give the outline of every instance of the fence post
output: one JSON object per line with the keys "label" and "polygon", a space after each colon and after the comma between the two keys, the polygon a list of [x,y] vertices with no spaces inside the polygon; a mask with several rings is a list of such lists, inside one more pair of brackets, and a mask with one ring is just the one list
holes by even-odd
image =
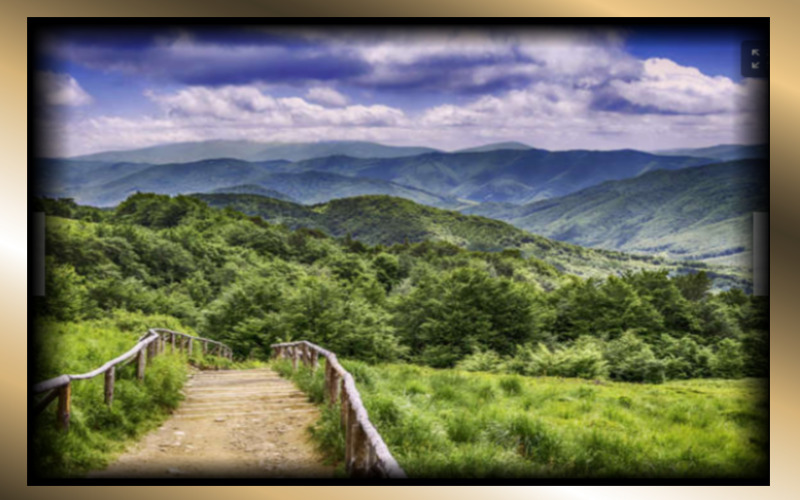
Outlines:
{"label": "fence post", "polygon": [[350,471],[351,475],[358,477],[363,477],[368,475],[368,465],[369,447],[366,434],[355,416],[355,409],[352,409],[351,422],[351,449]]}
{"label": "fence post", "polygon": [[170,332],[171,344],[171,354],[174,354],[175,352],[175,334],[174,332]]}
{"label": "fence post", "polygon": [[292,349],[292,358],[293,370],[296,371],[297,369],[298,360],[299,354],[299,350],[294,346],[290,349]]}
{"label": "fence post", "polygon": [[190,336],[190,338],[188,338],[188,344],[187,355],[191,357],[193,349],[193,340]]}
{"label": "fence post", "polygon": [[330,391],[329,398],[331,405],[335,405],[338,399],[339,393],[339,375],[333,366],[330,366]]}
{"label": "fence post", "polygon": [[340,422],[343,428],[346,432],[346,447],[349,442],[349,437],[348,424],[350,403],[347,394],[346,388],[343,383],[340,394]]}
{"label": "fence post", "polygon": [[105,404],[110,408],[112,405],[114,393],[115,371],[115,367],[111,366],[105,373],[104,382],[104,396]]}
{"label": "fence post", "polygon": [[65,432],[69,430],[71,399],[71,382],[68,382],[67,384],[59,388],[58,399],[57,422],[58,427]]}
{"label": "fence post", "polygon": [[203,356],[205,356],[207,351],[207,343],[204,339],[201,344],[202,344],[202,352]]}
{"label": "fence post", "polygon": [[146,349],[140,349],[137,355],[137,377],[140,381],[144,379],[145,370],[146,362]]}
{"label": "fence post", "polygon": [[318,353],[315,349],[311,349],[311,357],[312,371],[315,372],[318,370],[319,361],[318,358]]}

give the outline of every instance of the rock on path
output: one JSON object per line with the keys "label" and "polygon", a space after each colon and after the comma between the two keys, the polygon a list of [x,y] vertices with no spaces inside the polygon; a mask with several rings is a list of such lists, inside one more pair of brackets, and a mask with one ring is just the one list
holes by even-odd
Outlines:
{"label": "rock on path", "polygon": [[88,477],[331,477],[334,467],[322,465],[321,458],[308,438],[306,428],[320,417],[319,411],[294,384],[268,369],[200,371],[194,373],[184,387],[185,399],[173,415],[159,428],[151,432],[104,470],[91,473]]}

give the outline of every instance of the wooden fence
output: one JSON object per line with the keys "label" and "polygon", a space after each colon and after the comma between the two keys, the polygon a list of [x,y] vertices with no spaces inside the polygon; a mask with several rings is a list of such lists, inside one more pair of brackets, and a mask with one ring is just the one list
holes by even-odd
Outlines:
{"label": "wooden fence", "polygon": [[199,344],[203,354],[213,354],[232,359],[232,352],[229,347],[219,342],[165,329],[157,328],[149,330],[142,336],[134,347],[122,355],[107,362],[91,372],[75,375],[63,375],[35,384],[32,389],[33,394],[47,393],[42,399],[34,404],[32,415],[39,415],[53,400],[58,399],[57,418],[56,424],[66,432],[69,428],[72,381],[90,379],[104,373],[104,403],[111,407],[114,396],[114,384],[117,367],[132,361],[136,363],[136,375],[138,380],[144,380],[147,359],[163,353],[170,344],[170,352],[184,352],[188,355],[192,354],[194,345]]}
{"label": "wooden fence", "polygon": [[307,341],[273,344],[274,357],[291,359],[295,370],[300,362],[311,366],[313,370],[318,369],[320,356],[325,358],[325,389],[329,404],[334,405],[339,401],[341,413],[341,421],[345,431],[345,463],[348,474],[359,477],[373,477],[406,478],[405,473],[391,454],[383,440],[369,419],[352,375],[340,365],[335,354]]}

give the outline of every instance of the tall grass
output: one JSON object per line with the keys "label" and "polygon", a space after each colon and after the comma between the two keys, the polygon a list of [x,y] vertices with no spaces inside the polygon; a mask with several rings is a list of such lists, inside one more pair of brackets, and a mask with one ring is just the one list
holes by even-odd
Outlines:
{"label": "tall grass", "polygon": [[[168,346],[164,353],[147,361],[144,382],[136,380],[135,363],[117,366],[113,404],[110,408],[105,405],[103,392],[104,380],[102,375],[89,380],[74,381],[71,388],[72,400],[69,432],[59,431],[55,425],[55,401],[31,422],[33,473],[41,477],[66,477],[83,475],[87,471],[104,467],[131,442],[163,422],[182,399],[181,389],[188,375],[187,355],[171,354]],[[150,327],[159,326],[194,334],[175,319],[163,316],[148,316],[136,313],[118,312],[108,318],[81,322],[41,322],[36,325],[36,345],[35,382],[62,374],[77,374],[89,371],[129,350]],[[205,366],[218,366],[223,359],[194,352],[191,362]]]}
{"label": "tall grass", "polygon": [[[767,471],[766,436],[767,408],[763,381],[754,379],[734,380],[691,380],[652,384],[594,382],[578,379],[515,376],[443,370],[400,364],[370,366],[360,362],[342,361],[343,366],[353,374],[370,417],[396,459],[411,477],[506,477],[719,478],[763,476]],[[343,457],[343,438],[337,411],[326,411],[311,432],[317,442],[332,460]],[[322,370],[313,375],[304,367],[293,375],[290,362],[276,364],[283,375],[294,377],[301,389],[314,391],[322,381]]]}

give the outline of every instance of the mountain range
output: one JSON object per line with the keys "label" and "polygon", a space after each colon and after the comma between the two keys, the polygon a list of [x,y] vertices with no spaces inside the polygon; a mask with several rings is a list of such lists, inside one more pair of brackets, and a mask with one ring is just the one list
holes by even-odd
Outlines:
{"label": "mountain range", "polygon": [[705,263],[691,262],[680,262],[659,257],[632,255],[620,252],[587,248],[554,240],[531,233],[499,220],[421,205],[405,199],[373,195],[339,199],[310,206],[292,203],[256,195],[240,194],[192,194],[214,208],[228,207],[252,216],[258,216],[271,223],[285,225],[293,230],[301,227],[320,230],[335,237],[349,237],[371,245],[386,245],[423,242],[427,240],[448,242],[462,248],[478,251],[495,252],[507,249],[519,249],[525,256],[536,258],[553,266],[560,271],[581,276],[604,276],[629,270],[665,268],[681,273],[706,269],[715,280],[715,286],[723,288],[734,285],[747,288],[746,281],[738,270],[727,268],[710,269]]}
{"label": "mountain range", "polygon": [[630,179],[605,182],[566,196],[519,206],[504,204],[485,204],[465,209],[465,213],[480,215],[506,221],[522,229],[559,240],[590,247],[649,254],[662,253],[669,257],[749,266],[752,232],[752,212],[769,210],[768,165],[762,160],[740,160],[672,171],[659,170]]}
{"label": "mountain range", "polygon": [[[192,162],[135,163],[152,153],[153,148],[129,152],[114,160],[116,153],[73,159],[44,160],[40,162],[43,183],[38,191],[51,196],[68,196],[86,204],[114,205],[136,191],[150,191],[167,194],[207,192],[234,185],[254,185],[281,192],[303,203],[313,203],[362,194],[385,194],[404,197],[438,207],[457,208],[486,202],[523,204],[565,195],[607,180],[625,179],[658,169],[674,170],[713,162],[714,160],[688,156],[662,156],[631,150],[605,151],[549,151],[527,147],[521,144],[486,145],[481,151],[447,153],[427,152],[411,156],[359,158],[351,155],[371,149],[362,143],[331,143],[350,154],[325,156],[293,162],[285,159],[249,161],[233,158],[209,158]],[[213,147],[203,142],[192,154],[199,155]],[[186,152],[187,145],[173,145],[160,148]],[[297,183],[309,181],[313,178],[313,189],[300,187]],[[376,154],[392,147],[373,144]],[[300,175],[294,183],[290,175]],[[254,145],[246,142],[246,149]]]}
{"label": "mountain range", "polygon": [[346,155],[357,158],[387,158],[409,156],[438,151],[432,148],[390,146],[364,141],[330,141],[307,143],[267,143],[248,141],[213,140],[212,141],[176,143],[132,150],[103,152],[69,158],[78,161],[145,163],[155,164],[176,163],[185,163],[218,158],[227,158],[258,162],[275,160],[298,161],[313,158],[337,155]]}
{"label": "mountain range", "polygon": [[[73,158],[39,159],[34,180],[38,195],[74,198],[78,203],[99,206],[113,206],[137,191],[175,195],[191,193],[250,195],[301,205],[318,205],[340,199],[381,194],[437,208],[456,210],[508,222],[521,229],[583,246],[729,264],[748,265],[750,212],[768,209],[768,184],[758,173],[766,171],[767,146],[721,145],[707,148],[671,150],[649,153],[635,150],[593,151],[588,150],[548,151],[517,142],[495,143],[448,153],[425,147],[400,147],[354,141],[310,143],[261,143],[249,141],[211,141],[175,144],[128,151],[107,152]],[[325,224],[323,228],[337,235],[338,227]],[[302,224],[312,224],[306,213]],[[299,207],[287,211],[297,216]]]}

